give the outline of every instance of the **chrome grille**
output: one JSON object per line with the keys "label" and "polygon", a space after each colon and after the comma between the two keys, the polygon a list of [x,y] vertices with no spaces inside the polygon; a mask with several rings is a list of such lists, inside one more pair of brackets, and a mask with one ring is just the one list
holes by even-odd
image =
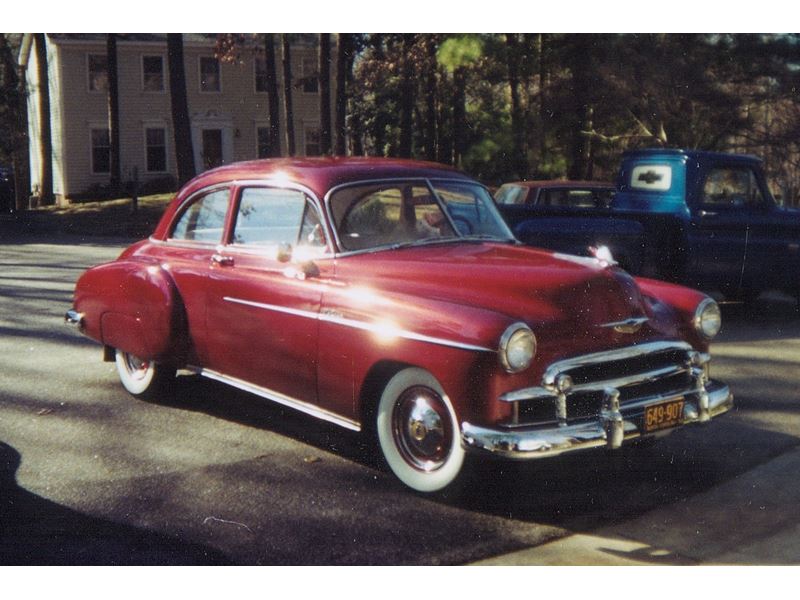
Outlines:
{"label": "chrome grille", "polygon": [[566,424],[597,417],[601,414],[610,392],[618,393],[621,410],[634,410],[636,404],[662,397],[672,397],[697,392],[698,378],[703,376],[701,366],[709,358],[693,350],[688,344],[681,342],[651,342],[651,343],[571,358],[553,364],[546,371],[540,386],[508,393],[500,399],[515,403],[511,426]]}

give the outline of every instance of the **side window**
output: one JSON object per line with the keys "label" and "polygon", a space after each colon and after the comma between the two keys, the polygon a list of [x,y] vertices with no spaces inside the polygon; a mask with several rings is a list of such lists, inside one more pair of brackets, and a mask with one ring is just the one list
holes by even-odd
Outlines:
{"label": "side window", "polygon": [[179,218],[169,239],[203,242],[208,243],[220,243],[222,239],[230,192],[227,188],[206,194],[191,204]]}
{"label": "side window", "polygon": [[320,255],[327,247],[323,228],[318,214],[314,206],[301,191],[273,188],[247,188],[242,191],[234,226],[233,243],[238,245],[278,249],[278,245],[289,244],[294,249],[304,248],[307,253]]}
{"label": "side window", "polygon": [[503,185],[498,191],[496,195],[497,204],[514,205],[524,204],[527,188],[511,185]]}
{"label": "side window", "polygon": [[763,204],[763,198],[754,173],[751,169],[726,167],[713,169],[707,174],[703,187],[702,198],[702,204],[719,208],[756,207]]}

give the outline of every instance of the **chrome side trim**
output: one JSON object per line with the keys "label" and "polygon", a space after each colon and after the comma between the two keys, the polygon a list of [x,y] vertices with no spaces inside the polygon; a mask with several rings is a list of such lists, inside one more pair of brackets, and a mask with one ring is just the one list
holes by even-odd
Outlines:
{"label": "chrome side trim", "polygon": [[[532,459],[549,457],[573,451],[604,446],[614,449],[625,442],[642,436],[639,426],[641,418],[636,416],[644,406],[662,402],[662,398],[652,399],[644,405],[618,407],[611,394],[609,398],[608,405],[599,418],[579,424],[546,428],[530,428],[510,430],[480,427],[464,421],[461,426],[462,446],[469,451],[484,452],[511,459]],[[682,421],[679,425],[702,423],[727,412],[733,407],[733,396],[727,385],[711,381],[707,392],[687,397]],[[678,428],[648,434],[652,436],[664,435]]]}
{"label": "chrome side trim", "polygon": [[421,334],[411,331],[400,329],[394,329],[388,330],[380,324],[365,322],[346,318],[333,311],[326,310],[321,313],[250,301],[226,296],[225,301],[300,317],[307,318],[382,335],[450,347],[463,350],[496,353],[494,349]]}
{"label": "chrome side trim", "polygon": [[230,377],[212,370],[196,367],[190,367],[187,369],[204,377],[227,384],[233,387],[299,411],[312,416],[335,424],[354,431],[361,431],[361,424],[346,417],[331,412],[311,404],[272,390],[255,385],[234,377]]}

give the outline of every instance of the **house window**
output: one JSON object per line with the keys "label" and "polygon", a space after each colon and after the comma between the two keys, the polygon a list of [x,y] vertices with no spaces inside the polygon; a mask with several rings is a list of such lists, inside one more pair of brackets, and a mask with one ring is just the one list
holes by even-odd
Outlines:
{"label": "house window", "polygon": [[258,93],[264,93],[268,91],[267,86],[267,81],[266,58],[256,56],[255,61],[255,91]]}
{"label": "house window", "polygon": [[108,128],[92,128],[91,133],[92,167],[92,172],[96,174],[105,174],[110,173],[110,137]]}
{"label": "house window", "polygon": [[302,88],[304,93],[315,94],[318,92],[318,77],[319,79],[317,60],[314,58],[303,58],[301,63],[302,71]]}
{"label": "house window", "polygon": [[321,154],[320,133],[320,128],[317,126],[306,126],[304,132],[305,141],[304,146],[306,156],[318,156]]}
{"label": "house window", "polygon": [[143,91],[152,92],[164,92],[164,65],[162,56],[142,56],[142,71]]}
{"label": "house window", "polygon": [[145,133],[146,141],[146,162],[147,172],[166,172],[166,133],[164,128],[147,128]]}
{"label": "house window", "polygon": [[220,92],[221,88],[220,65],[218,60],[213,57],[207,56],[205,57],[200,57],[200,90],[203,92]]}
{"label": "house window", "polygon": [[269,127],[259,126],[261,127],[257,127],[257,158],[268,158],[270,155],[270,134]]}
{"label": "house window", "polygon": [[108,69],[107,56],[103,54],[95,55],[91,54],[87,56],[88,79],[88,85],[89,91],[96,92],[106,92],[108,89]]}

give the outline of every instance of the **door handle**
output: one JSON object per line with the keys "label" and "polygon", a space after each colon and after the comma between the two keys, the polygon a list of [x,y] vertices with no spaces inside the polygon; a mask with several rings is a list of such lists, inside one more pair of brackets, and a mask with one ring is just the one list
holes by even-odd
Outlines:
{"label": "door handle", "polygon": [[219,254],[213,254],[211,258],[211,262],[222,267],[230,266],[234,266],[234,260],[232,257]]}

